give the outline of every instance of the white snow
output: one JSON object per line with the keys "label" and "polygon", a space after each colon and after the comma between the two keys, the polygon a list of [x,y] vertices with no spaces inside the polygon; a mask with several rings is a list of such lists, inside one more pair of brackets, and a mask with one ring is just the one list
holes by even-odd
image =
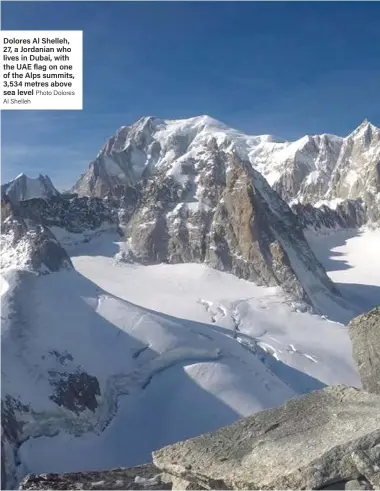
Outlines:
{"label": "white snow", "polygon": [[[233,422],[239,417],[279,404],[296,395],[330,384],[361,385],[351,356],[351,345],[346,327],[323,317],[297,311],[277,288],[265,288],[198,264],[189,264],[144,266],[117,262],[113,256],[119,248],[116,235],[103,234],[84,244],[72,244],[71,253],[76,271],[20,279],[15,271],[6,271],[3,299],[5,320],[2,325],[3,367],[13,367],[3,375],[3,390],[29,401],[48,423],[26,427],[31,437],[20,448],[20,476],[28,472],[57,472],[136,465],[148,461],[152,450]],[[308,237],[316,254],[352,305],[359,311],[368,307],[369,298],[380,303],[380,285],[379,262],[380,230],[363,230],[356,234],[339,232],[327,237]],[[76,418],[77,438],[67,431],[74,417],[70,411],[57,407],[49,398],[48,370],[63,370],[54,356],[40,357],[52,350],[70,353],[74,360],[65,362],[69,370],[77,364],[99,380],[102,395],[97,397],[99,406],[95,413],[88,411]],[[12,308],[22,300],[25,322],[17,332],[12,322]],[[46,426],[61,429],[55,436],[36,436],[46,434]]]}
{"label": "white snow", "polygon": [[328,235],[318,235],[311,233],[305,234],[317,257],[324,265],[331,279],[335,282],[345,298],[355,307],[358,312],[368,310],[380,304],[380,259],[379,255],[380,245],[380,229],[364,228],[360,230],[337,231]]}
{"label": "white snow", "polygon": [[[278,404],[295,395],[295,391],[269,371],[259,360],[230,337],[231,331],[213,326],[207,316],[208,323],[192,322],[182,316],[170,317],[145,310],[107,292],[75,271],[28,278],[25,284],[16,278],[16,285],[7,291],[5,301],[11,307],[23,301],[24,324],[14,326],[11,315],[3,324],[2,340],[4,349],[3,367],[13,367],[3,375],[3,391],[16,397],[19,393],[48,423],[50,428],[62,429],[56,437],[43,436],[31,438],[23,444],[20,453],[23,466],[19,473],[68,470],[138,464],[148,460],[152,449],[232,422],[238,417]],[[95,413],[85,412],[76,424],[77,432],[84,434],[79,438],[64,432],[75,419],[69,411],[57,408],[50,398],[49,372],[67,369],[72,372],[77,364],[99,380],[102,395],[98,398],[99,407]],[[74,358],[62,367],[52,354],[53,350],[69,354]],[[32,423],[24,430],[33,437],[43,433],[43,426]],[[144,276],[140,275],[138,287],[140,298],[150,294],[144,286]],[[115,280],[121,291],[129,268],[114,265],[114,270],[126,274],[122,283]],[[185,280],[182,289],[189,289],[188,299],[194,294],[194,277],[188,287]],[[161,273],[161,283],[172,278],[169,271]],[[170,288],[181,288],[179,275]],[[117,410],[116,416],[105,429],[106,420]],[[202,307],[195,301],[194,307],[202,318]],[[104,261],[103,266],[109,269],[107,276],[111,276],[110,264]],[[120,395],[116,408],[115,391]],[[15,271],[7,271],[6,276],[15,275]],[[203,273],[196,271],[195,277]]]}
{"label": "white snow", "polygon": [[92,230],[87,228],[85,231],[77,233],[67,231],[65,228],[55,226],[51,226],[50,229],[56,238],[65,249],[70,252],[73,248],[96,238],[100,235],[105,233],[107,235],[101,239],[103,244],[105,243],[107,239],[112,240],[113,237],[112,232],[115,232],[116,227],[114,224],[105,221],[97,228]]}
{"label": "white snow", "polygon": [[342,198],[335,198],[337,199],[327,200],[320,200],[313,205],[315,207],[319,208],[322,206],[326,206],[330,208],[331,209],[336,210],[337,206],[344,201]]}

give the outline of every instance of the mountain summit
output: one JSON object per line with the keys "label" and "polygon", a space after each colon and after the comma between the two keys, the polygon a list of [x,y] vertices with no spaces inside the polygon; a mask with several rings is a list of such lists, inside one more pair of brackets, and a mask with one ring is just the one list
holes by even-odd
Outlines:
{"label": "mountain summit", "polygon": [[7,196],[11,202],[16,203],[25,200],[36,198],[49,198],[52,196],[58,196],[59,192],[55,188],[50,178],[46,175],[44,176],[40,174],[37,178],[31,178],[21,172],[16,178],[9,182],[2,185],[1,188],[1,194]]}
{"label": "mountain summit", "polygon": [[182,120],[164,120],[152,117],[142,118],[133,125],[122,127],[105,145],[74,187],[74,191],[82,195],[103,197],[107,195],[119,196],[123,194],[125,186],[131,186],[163,169],[180,183],[187,180],[180,169],[205,156],[212,141],[216,142],[219,149],[228,152],[234,152],[240,159],[250,162],[253,168],[260,172],[285,201],[315,204],[323,200],[363,199],[368,209],[371,221],[380,219],[378,212],[380,185],[380,130],[366,120],[348,136],[344,138],[329,134],[307,135],[293,142],[282,140],[269,135],[251,136],[230,128],[209,116],[200,116]]}

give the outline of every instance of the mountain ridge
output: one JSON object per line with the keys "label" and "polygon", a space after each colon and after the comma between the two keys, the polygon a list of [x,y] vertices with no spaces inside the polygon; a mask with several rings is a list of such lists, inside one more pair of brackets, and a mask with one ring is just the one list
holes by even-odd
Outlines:
{"label": "mountain ridge", "polygon": [[236,130],[206,115],[180,120],[164,120],[150,116],[141,118],[133,125],[121,127],[104,145],[95,159],[73,187],[73,191],[83,195],[103,197],[107,195],[122,196],[125,186],[133,186],[162,168],[166,168],[168,173],[181,180],[180,166],[202,157],[213,138],[223,151],[237,153],[241,159],[249,161],[254,168],[262,174],[287,203],[308,203],[315,204],[322,200],[347,199],[363,199],[371,221],[379,220],[380,170],[380,130],[366,119],[345,138],[325,133],[320,135],[307,135],[294,141],[288,141],[268,135],[250,136]]}

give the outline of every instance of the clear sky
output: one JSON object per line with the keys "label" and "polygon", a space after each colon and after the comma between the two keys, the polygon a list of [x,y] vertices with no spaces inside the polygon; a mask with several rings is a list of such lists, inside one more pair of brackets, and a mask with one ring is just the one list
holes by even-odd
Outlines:
{"label": "clear sky", "polygon": [[207,114],[245,132],[253,134],[268,133],[292,140],[303,135],[327,132],[342,135],[349,134],[365,118],[380,126],[380,2],[157,2],[2,2],[2,29],[58,30],[79,29],[84,31],[84,111],[5,111],[2,115],[2,181],[10,180],[22,171],[33,177],[41,173],[48,173],[57,187],[70,187],[95,156],[106,140],[120,127],[148,115],[171,119]]}

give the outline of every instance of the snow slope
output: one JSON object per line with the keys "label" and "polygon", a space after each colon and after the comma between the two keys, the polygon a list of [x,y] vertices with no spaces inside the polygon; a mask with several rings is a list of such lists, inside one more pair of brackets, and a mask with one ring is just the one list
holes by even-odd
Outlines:
{"label": "snow slope", "polygon": [[[240,416],[279,404],[297,394],[272,372],[255,356],[223,332],[208,325],[149,311],[117,297],[99,287],[74,270],[38,276],[30,272],[10,268],[3,272],[5,286],[2,301],[2,368],[2,396],[9,396],[30,408],[29,412],[20,416],[25,423],[22,429],[20,457],[21,462],[17,470],[19,479],[24,473],[136,464],[149,460],[151,451],[164,445],[230,423]],[[92,399],[92,407],[71,410],[64,405],[57,406],[51,396],[59,394],[54,389],[72,374],[83,372],[96,379],[100,389]]]}
{"label": "snow slope", "polygon": [[[351,348],[346,328],[339,324],[299,310],[303,306],[295,303],[290,303],[279,288],[260,287],[251,282],[239,279],[233,275],[214,270],[204,265],[194,264],[181,264],[173,265],[163,264],[148,266],[119,263],[111,256],[103,256],[105,237],[101,237],[95,242],[84,244],[74,251],[72,259],[74,266],[81,274],[111,293],[141,306],[170,315],[208,324],[220,326],[228,330],[227,334],[239,337],[250,343],[253,338],[272,346],[268,351],[274,353],[282,361],[287,362],[291,359],[294,367],[303,371],[327,384],[344,383],[358,383],[354,366],[351,360]],[[296,345],[298,352],[320,359],[321,363],[316,365],[307,356],[299,358],[300,363],[294,362],[298,356],[289,355],[291,344]],[[327,372],[322,376],[320,371],[322,364]],[[114,236],[115,246],[121,245]],[[337,350],[337,345],[343,350]]]}
{"label": "snow slope", "polygon": [[316,256],[324,266],[330,277],[336,284],[346,299],[355,306],[357,311],[362,312],[370,310],[376,306],[380,305],[380,262],[379,258],[380,242],[380,229],[363,228],[359,230],[344,230],[322,235],[307,232],[306,236]]}
{"label": "snow slope", "polygon": [[[64,431],[53,437],[43,436],[26,441],[21,447],[20,456],[24,465],[23,472],[71,471],[79,469],[133,465],[149,460],[151,451],[166,444],[214,429],[244,415],[278,404],[291,397],[329,384],[344,383],[359,386],[359,380],[351,356],[351,348],[346,327],[311,314],[296,312],[296,306],[288,304],[277,288],[265,288],[198,264],[190,264],[145,266],[121,263],[113,259],[114,249],[108,245],[111,237],[101,236],[72,250],[72,260],[81,277],[79,290],[76,275],[65,273],[64,285],[59,278],[59,288],[71,293],[61,306],[61,300],[49,301],[51,307],[63,312],[58,329],[76,343],[65,349],[78,350],[78,334],[66,332],[69,325],[77,325],[79,307],[70,308],[72,295],[79,296],[102,319],[112,325],[117,334],[109,339],[92,334],[88,340],[97,346],[86,351],[91,354],[92,372],[103,378],[125,368],[118,365],[123,351],[123,363],[129,370],[152,375],[152,367],[159,366],[147,385],[147,377],[135,376],[128,395],[120,397],[116,416],[103,432],[91,431],[77,438]],[[63,295],[58,292],[58,277],[49,276],[42,295],[61,299]],[[157,360],[162,356],[165,368]],[[175,363],[165,363],[173,357]],[[118,246],[116,234],[113,245]]]}
{"label": "snow slope", "polygon": [[[104,233],[83,244],[72,244],[69,251],[76,271],[66,271],[39,277],[21,277],[26,273],[9,269],[3,272],[3,315],[10,320],[3,323],[3,367],[13,367],[3,375],[3,390],[15,396],[22,394],[24,403],[30,402],[42,423],[31,422],[25,429],[30,436],[20,447],[19,478],[27,472],[58,472],[133,465],[149,460],[151,451],[164,445],[214,429],[256,411],[279,404],[293,396],[330,384],[361,385],[351,355],[351,346],[346,326],[299,310],[297,304],[289,304],[279,289],[262,287],[199,264],[158,265],[146,266],[122,263],[115,258],[115,253],[123,246],[117,234]],[[367,308],[370,296],[359,289],[368,287],[372,292],[372,301],[380,304],[380,286],[377,250],[380,244],[380,231],[365,230],[308,237],[316,255],[357,311]],[[47,373],[62,368],[52,352],[71,353],[73,360],[64,362],[69,370],[77,364],[99,380],[101,391],[96,412],[86,411],[77,417],[63,407],[57,408],[49,398],[52,389]],[[12,321],[11,309],[17,307],[17,301],[22,302],[25,323],[17,330]],[[75,419],[76,437],[70,429]]]}

